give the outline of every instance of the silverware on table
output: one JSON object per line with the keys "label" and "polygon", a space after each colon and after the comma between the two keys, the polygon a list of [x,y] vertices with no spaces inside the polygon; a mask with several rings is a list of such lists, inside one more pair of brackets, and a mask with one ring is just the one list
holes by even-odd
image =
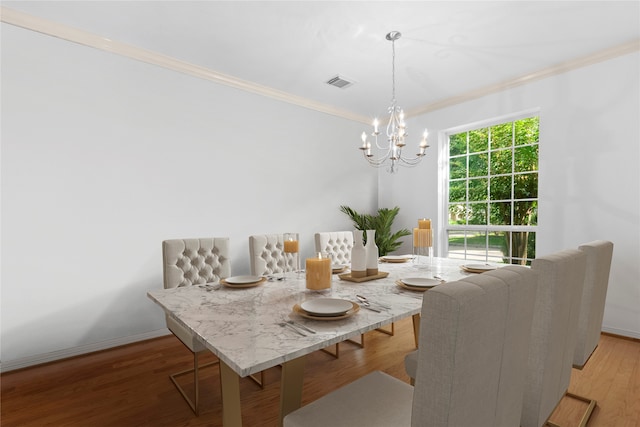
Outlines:
{"label": "silverware on table", "polygon": [[356,297],[360,302],[366,306],[372,307],[371,306],[372,304],[379,307],[383,309],[389,309],[392,307],[379,303],[375,302],[375,303],[370,302],[365,296],[360,295],[356,295]]}
{"label": "silverware on table", "polygon": [[287,322],[281,322],[277,324],[283,327],[287,327],[290,329],[303,336],[308,336],[304,332],[299,329],[291,324]]}
{"label": "silverware on table", "polygon": [[365,309],[376,312],[381,313],[381,310],[371,307],[369,303],[368,302],[359,300],[357,303],[362,307]]}
{"label": "silverware on table", "polygon": [[298,323],[292,320],[286,319],[284,319],[285,322],[294,326],[305,330],[310,333],[314,334],[318,333],[316,331],[310,328],[303,324]]}

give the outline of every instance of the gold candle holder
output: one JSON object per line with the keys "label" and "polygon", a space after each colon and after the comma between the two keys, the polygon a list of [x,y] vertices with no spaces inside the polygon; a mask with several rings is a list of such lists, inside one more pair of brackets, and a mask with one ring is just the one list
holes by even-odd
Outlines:
{"label": "gold candle holder", "polygon": [[424,218],[418,220],[418,228],[413,228],[413,245],[414,265],[419,268],[430,268],[433,261],[433,231],[431,228],[431,220]]}

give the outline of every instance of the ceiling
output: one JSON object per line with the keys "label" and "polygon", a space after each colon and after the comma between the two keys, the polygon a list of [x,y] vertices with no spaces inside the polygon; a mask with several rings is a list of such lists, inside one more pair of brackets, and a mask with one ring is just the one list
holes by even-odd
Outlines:
{"label": "ceiling", "polygon": [[[624,45],[640,41],[640,1],[469,1],[413,1],[409,2],[349,1],[77,1],[2,1],[2,6],[162,54],[224,74],[366,117],[384,117],[391,100],[391,44],[384,36],[394,29],[403,34],[396,44],[396,97],[399,105],[410,113],[486,88],[532,75],[567,62]],[[325,82],[337,74],[356,82],[343,90],[329,85]]]}

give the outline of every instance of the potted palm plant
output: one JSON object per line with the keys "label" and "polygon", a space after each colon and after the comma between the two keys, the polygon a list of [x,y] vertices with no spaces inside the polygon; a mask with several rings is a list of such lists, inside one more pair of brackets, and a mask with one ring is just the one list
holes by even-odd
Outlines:
{"label": "potted palm plant", "polygon": [[399,207],[378,209],[377,215],[366,214],[362,214],[347,206],[343,205],[340,208],[341,212],[345,213],[353,222],[355,228],[359,230],[376,230],[375,237],[376,244],[378,248],[380,256],[384,256],[400,247],[402,242],[398,240],[402,237],[410,235],[410,231],[406,229],[401,229],[392,234],[392,225],[399,211]]}

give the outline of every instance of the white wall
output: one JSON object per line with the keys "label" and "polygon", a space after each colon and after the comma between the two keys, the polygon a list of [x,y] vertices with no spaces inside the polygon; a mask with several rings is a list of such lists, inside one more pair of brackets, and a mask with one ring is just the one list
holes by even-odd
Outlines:
{"label": "white wall", "polygon": [[[640,171],[640,54],[634,53],[552,77],[415,118],[408,123],[409,129],[429,128],[432,136],[450,128],[530,109],[540,108],[540,127],[539,228],[537,236],[537,254],[546,254],[596,239],[612,240],[615,246],[603,327],[605,331],[632,337],[640,338]],[[444,154],[438,150],[436,138],[429,139],[432,147],[425,161],[418,168],[402,170],[398,175],[380,175],[379,204],[384,207],[401,206],[397,227],[414,228],[417,218],[426,216],[436,220],[436,227],[444,222],[438,215],[438,156]],[[409,252],[411,242],[407,240],[401,251]]]}
{"label": "white wall", "polygon": [[1,168],[2,188],[1,357],[3,369],[70,354],[75,349],[89,349],[127,337],[142,337],[165,328],[162,311],[146,297],[147,290],[161,288],[161,241],[170,238],[213,236],[231,237],[233,274],[248,274],[248,235],[296,231],[301,234],[303,256],[312,253],[314,231],[352,229],[349,219],[338,210],[341,203],[372,212],[377,206],[377,171],[364,163],[357,147],[361,124],[290,105],[8,25],[2,23],[2,151]]}

